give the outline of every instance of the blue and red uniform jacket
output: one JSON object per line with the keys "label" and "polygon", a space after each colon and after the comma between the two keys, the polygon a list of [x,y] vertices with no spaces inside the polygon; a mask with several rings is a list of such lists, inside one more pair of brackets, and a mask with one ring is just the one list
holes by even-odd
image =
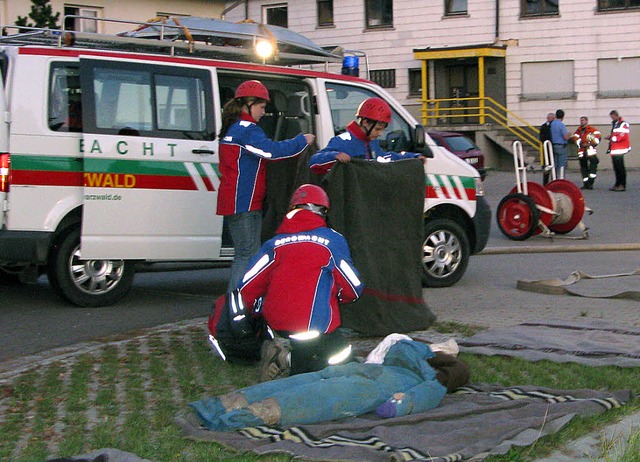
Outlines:
{"label": "blue and red uniform jacket", "polygon": [[326,147],[315,153],[309,160],[309,167],[314,173],[321,174],[327,173],[333,166],[336,162],[336,156],[342,152],[348,154],[351,158],[371,159],[386,162],[418,157],[420,154],[414,153],[383,152],[377,139],[373,140],[369,140],[367,136],[356,122],[353,121],[349,123],[345,132],[332,138]]}
{"label": "blue and red uniform jacket", "polygon": [[352,262],[346,239],[339,233],[328,227],[322,217],[308,210],[296,209],[289,212],[278,229],[275,237],[264,243],[259,252],[252,259],[238,289],[243,302],[251,313],[257,302],[262,297],[261,312],[270,327],[275,330],[296,333],[316,330],[323,334],[331,332],[341,325],[339,303],[348,303],[356,300],[361,294],[364,287]]}
{"label": "blue and red uniform jacket", "polygon": [[266,161],[296,156],[307,146],[305,136],[301,134],[292,139],[280,141],[272,141],[256,123],[254,119],[248,114],[243,112],[239,121],[231,126],[220,143],[219,149],[221,181],[218,193],[217,215],[230,215],[250,211],[261,210],[265,195],[266,187]]}

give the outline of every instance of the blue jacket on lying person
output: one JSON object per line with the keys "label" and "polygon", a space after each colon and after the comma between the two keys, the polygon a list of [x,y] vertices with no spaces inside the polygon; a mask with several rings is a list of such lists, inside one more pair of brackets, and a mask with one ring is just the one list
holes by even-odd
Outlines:
{"label": "blue jacket on lying person", "polygon": [[[439,382],[436,371],[426,360],[436,357],[427,344],[421,342],[402,340],[391,347],[382,364],[354,363],[328,367],[322,370],[258,384],[217,397],[204,399],[190,404],[206,428],[216,431],[226,431],[261,425],[294,426],[356,416],[377,410],[380,417],[394,417],[427,411],[438,406],[449,388],[464,385],[468,379],[468,370],[464,364],[464,372],[455,386],[450,383],[446,386]],[[403,394],[401,399],[397,399],[399,393]]]}

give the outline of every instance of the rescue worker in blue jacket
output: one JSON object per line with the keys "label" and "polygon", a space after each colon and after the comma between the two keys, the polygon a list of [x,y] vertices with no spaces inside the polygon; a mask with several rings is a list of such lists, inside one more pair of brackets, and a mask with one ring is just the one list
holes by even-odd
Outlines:
{"label": "rescue worker in blue jacket", "polygon": [[378,139],[392,120],[392,112],[390,107],[382,98],[372,97],[363,101],[359,106],[356,113],[356,119],[348,124],[345,132],[332,138],[324,149],[320,150],[309,159],[309,166],[314,173],[325,174],[338,162],[344,163],[348,162],[353,158],[368,159],[382,161],[392,161],[411,158],[424,157],[419,154],[412,153],[382,152]]}
{"label": "rescue worker in blue jacket", "polygon": [[233,241],[235,253],[228,290],[234,290],[250,259],[259,250],[261,243],[262,215],[262,206],[266,191],[266,161],[296,156],[315,140],[314,134],[300,134],[291,139],[276,142],[270,139],[257,124],[265,114],[265,106],[270,99],[268,89],[258,80],[250,80],[244,82],[237,87],[234,98],[225,104],[222,115],[222,127],[219,135],[220,141],[219,149],[221,181],[218,193],[217,215],[225,215]]}

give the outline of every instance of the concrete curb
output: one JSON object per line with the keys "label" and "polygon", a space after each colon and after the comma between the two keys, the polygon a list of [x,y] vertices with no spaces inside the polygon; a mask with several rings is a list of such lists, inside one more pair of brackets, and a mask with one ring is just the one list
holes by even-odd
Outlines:
{"label": "concrete curb", "polygon": [[494,247],[486,248],[481,252],[477,254],[478,256],[487,255],[514,254],[541,253],[557,253],[561,252],[565,253],[586,252],[619,251],[640,251],[640,243],[620,243],[618,244],[603,244],[581,245],[562,245],[552,246],[548,245],[538,246],[504,247]]}
{"label": "concrete curb", "polygon": [[[636,413],[624,417],[620,422],[608,425],[599,430],[567,443],[564,447],[551,453],[548,457],[536,459],[534,462],[593,462],[597,460],[602,460],[602,447],[604,442],[609,441],[616,441],[620,451],[624,451],[624,444],[632,434],[640,429],[640,413]],[[621,453],[616,455],[620,457]]]}

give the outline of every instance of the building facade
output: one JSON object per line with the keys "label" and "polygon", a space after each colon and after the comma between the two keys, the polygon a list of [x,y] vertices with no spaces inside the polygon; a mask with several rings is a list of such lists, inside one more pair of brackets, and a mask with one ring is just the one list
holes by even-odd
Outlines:
{"label": "building facade", "polygon": [[[606,135],[610,132],[610,110],[615,109],[631,124],[632,146],[639,146],[627,157],[629,166],[640,166],[640,43],[640,0],[303,0],[289,1],[267,0],[226,1],[226,20],[237,21],[246,19],[288,27],[323,46],[340,46],[350,54],[360,56],[360,76],[370,78],[388,90],[430,129],[455,129],[473,134],[478,144],[489,153],[489,166],[497,166],[508,157],[506,151],[513,138],[535,139],[538,126],[545,120],[546,114],[560,108],[566,112],[565,123],[571,131],[578,126],[580,116],[584,115]],[[527,136],[508,131],[501,139],[491,128],[501,125],[527,129]],[[598,153],[606,153],[607,142],[603,141]],[[329,68],[339,73],[339,64]]]}
{"label": "building facade", "polygon": [[[83,18],[67,18],[65,26],[69,29],[80,30],[87,32],[114,33],[132,29],[131,25],[93,20],[91,18],[123,19],[144,22],[157,17],[164,16],[170,17],[179,16],[200,16],[218,18],[223,14],[224,0],[85,0],[78,2],[59,0],[51,0],[50,4],[54,13],[60,13],[59,25],[62,26],[64,16],[82,16]],[[4,25],[13,25],[19,16],[28,16],[31,10],[32,2],[28,0],[0,0],[0,23]]]}

